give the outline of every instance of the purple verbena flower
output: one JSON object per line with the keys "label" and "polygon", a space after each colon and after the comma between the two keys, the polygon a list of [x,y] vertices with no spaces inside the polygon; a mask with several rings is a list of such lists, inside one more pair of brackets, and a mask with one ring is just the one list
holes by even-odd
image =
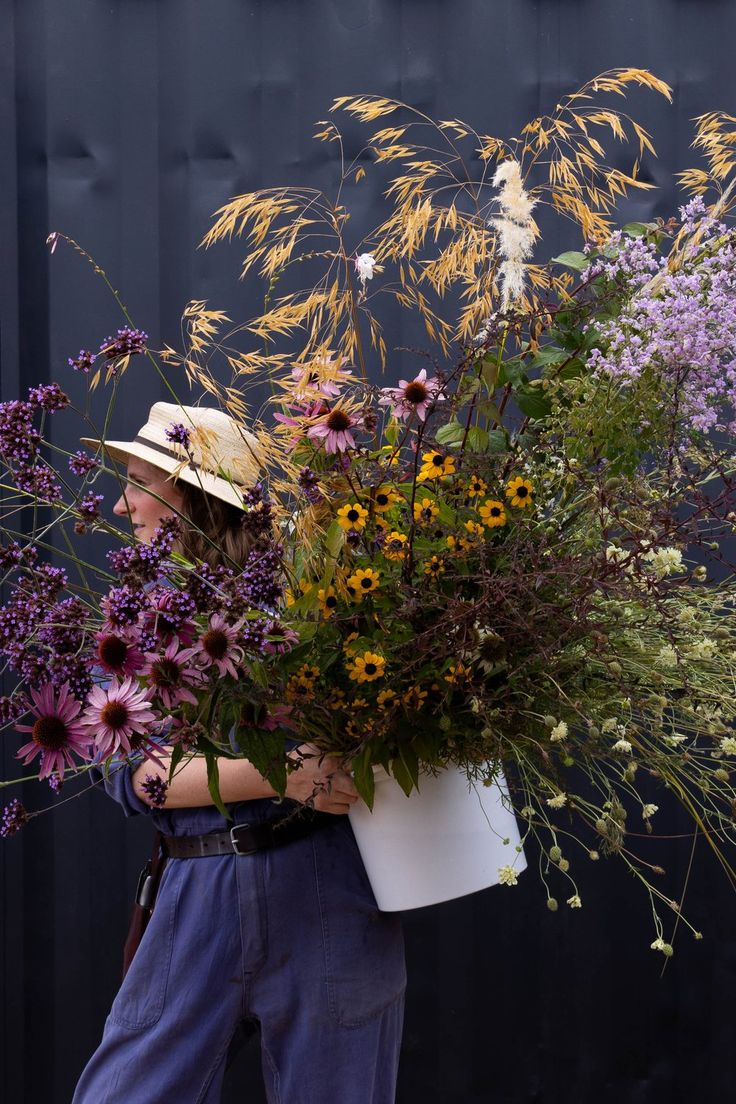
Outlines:
{"label": "purple verbena flower", "polygon": [[17,798],[13,798],[8,805],[4,808],[0,822],[0,837],[5,838],[9,838],[18,832],[27,823],[30,818],[25,808]]}
{"label": "purple verbena flower", "polygon": [[115,338],[109,336],[100,344],[100,351],[108,361],[115,360],[123,356],[139,354],[144,351],[148,336],[144,331],[127,327],[119,328]]}
{"label": "purple verbena flower", "polygon": [[70,399],[61,389],[57,382],[29,388],[28,397],[30,403],[51,412],[61,410],[69,405]]}
{"label": "purple verbena flower", "polygon": [[151,805],[159,808],[165,806],[169,783],[163,778],[157,775],[146,774],[143,783],[141,783],[141,788],[147,796]]}
{"label": "purple verbena flower", "polygon": [[173,423],[164,430],[166,438],[173,443],[181,444],[187,451],[190,449],[190,432],[182,423]]}
{"label": "purple verbena flower", "polygon": [[138,621],[139,615],[147,603],[147,597],[144,591],[135,589],[128,585],[124,585],[120,587],[110,589],[108,593],[101,601],[101,608],[110,626],[115,629],[135,625]]}
{"label": "purple verbena flower", "polygon": [[101,494],[89,493],[79,502],[78,509],[83,518],[86,523],[90,523],[100,518],[99,508],[105,497]]}
{"label": "purple verbena flower", "polygon": [[80,371],[87,374],[93,366],[97,355],[89,351],[82,349],[76,358],[68,358],[68,363],[70,367],[76,371]]}
{"label": "purple verbena flower", "polygon": [[298,484],[307,499],[310,503],[315,505],[325,500],[319,489],[318,484],[319,481],[318,476],[308,465],[301,469],[298,479]]}
{"label": "purple verbena flower", "polygon": [[30,465],[36,457],[41,438],[39,432],[33,425],[34,408],[31,403],[18,400],[11,400],[0,404],[0,452],[7,463]]}
{"label": "purple verbena flower", "polygon": [[74,475],[83,478],[91,472],[100,466],[100,461],[94,457],[80,449],[68,458],[68,464],[69,468]]}

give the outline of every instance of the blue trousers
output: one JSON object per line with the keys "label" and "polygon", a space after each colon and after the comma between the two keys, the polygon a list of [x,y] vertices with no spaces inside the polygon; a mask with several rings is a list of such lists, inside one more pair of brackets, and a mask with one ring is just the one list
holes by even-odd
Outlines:
{"label": "blue trousers", "polygon": [[242,1019],[254,1017],[260,1022],[263,1073],[268,1104],[391,1104],[395,1099],[406,981],[401,917],[378,911],[347,816],[335,816],[335,823],[291,843],[251,855],[167,860],[154,913],[106,1022],[102,1042],[81,1075],[72,1104],[215,1104],[220,1100],[228,1047]]}

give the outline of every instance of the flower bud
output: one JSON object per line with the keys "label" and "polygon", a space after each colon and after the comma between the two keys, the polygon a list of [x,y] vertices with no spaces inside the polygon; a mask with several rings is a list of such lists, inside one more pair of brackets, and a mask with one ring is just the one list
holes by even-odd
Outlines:
{"label": "flower bud", "polygon": [[557,862],[562,858],[562,852],[560,846],[552,846],[549,851],[549,856],[552,861]]}
{"label": "flower bud", "polygon": [[550,911],[555,912],[558,910],[558,903],[556,899],[550,897],[547,900],[547,907]]}

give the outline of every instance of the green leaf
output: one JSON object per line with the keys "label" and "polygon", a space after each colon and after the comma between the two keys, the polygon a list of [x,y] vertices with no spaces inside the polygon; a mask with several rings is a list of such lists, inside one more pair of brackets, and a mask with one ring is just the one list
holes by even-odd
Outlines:
{"label": "green leaf", "polygon": [[498,453],[505,452],[508,447],[508,441],[506,432],[502,429],[496,429],[489,432],[488,451],[492,453]]}
{"label": "green leaf", "polygon": [[589,259],[586,254],[576,251],[563,252],[563,253],[552,259],[551,263],[559,264],[579,272],[583,271],[589,265]]}
{"label": "green leaf", "polygon": [[217,758],[210,752],[206,751],[205,755],[207,770],[207,779],[209,792],[217,809],[227,821],[233,818],[226,808],[221,797],[219,787],[219,771]]}
{"label": "green leaf", "polygon": [[656,228],[656,223],[645,223],[634,221],[624,225],[623,232],[629,236],[634,237],[642,237],[647,235],[652,230]]}
{"label": "green leaf", "polygon": [[472,451],[481,452],[487,450],[489,441],[489,432],[482,427],[474,426],[468,430],[467,439],[467,446]]}
{"label": "green leaf", "polygon": [[530,366],[533,368],[558,363],[565,360],[569,354],[566,350],[557,347],[553,345],[547,345],[539,349]]}
{"label": "green leaf", "polygon": [[568,363],[564,365],[557,374],[557,377],[561,379],[569,379],[578,377],[583,374],[585,367],[584,362],[578,358],[572,358]]}
{"label": "green leaf", "polygon": [[542,392],[536,390],[520,391],[515,393],[514,398],[522,413],[532,418],[542,418],[549,414],[551,409],[551,400]]}
{"label": "green leaf", "polygon": [[333,559],[337,558],[343,546],[345,537],[345,532],[337,520],[333,520],[326,534],[324,542],[324,546],[326,554]]}
{"label": "green leaf", "polygon": [[375,792],[375,781],[371,759],[371,748],[367,746],[351,761],[351,766],[354,782],[359,794],[370,810],[373,808]]}
{"label": "green leaf", "polygon": [[462,441],[465,430],[461,423],[456,421],[452,421],[438,428],[435,436],[438,444],[443,445],[458,444]]}
{"label": "green leaf", "polygon": [[402,758],[396,758],[391,761],[391,773],[407,796],[411,793],[415,785],[415,781]]}

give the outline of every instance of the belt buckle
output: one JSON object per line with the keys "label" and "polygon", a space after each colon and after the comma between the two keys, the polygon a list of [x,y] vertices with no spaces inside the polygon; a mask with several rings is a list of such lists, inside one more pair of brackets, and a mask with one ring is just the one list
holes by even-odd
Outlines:
{"label": "belt buckle", "polygon": [[248,824],[240,824],[234,826],[230,831],[230,837],[235,853],[240,856],[246,856],[255,853],[258,847],[251,847],[245,850],[241,850],[236,834],[242,829],[247,829],[251,826]]}

